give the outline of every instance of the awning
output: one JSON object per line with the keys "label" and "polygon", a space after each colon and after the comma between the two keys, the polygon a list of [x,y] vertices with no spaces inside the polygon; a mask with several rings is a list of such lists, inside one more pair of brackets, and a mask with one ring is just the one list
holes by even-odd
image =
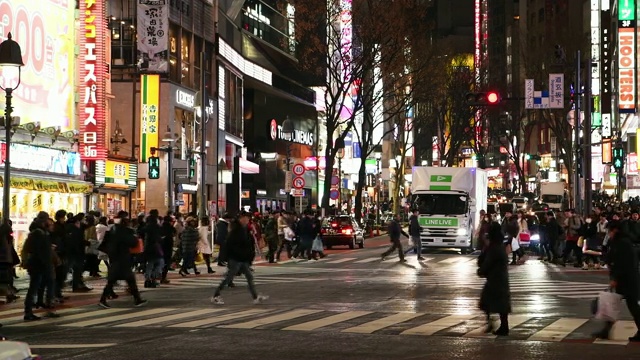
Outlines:
{"label": "awning", "polygon": [[[11,182],[11,188],[18,189],[43,191],[48,192],[71,193],[91,193],[93,190],[93,184],[86,182],[48,174],[38,175],[17,171],[12,171],[10,180]],[[0,188],[4,183],[4,178],[0,175]]]}
{"label": "awning", "polygon": [[242,173],[245,174],[258,174],[260,173],[260,169],[259,164],[246,160],[242,158],[239,158],[239,167]]}

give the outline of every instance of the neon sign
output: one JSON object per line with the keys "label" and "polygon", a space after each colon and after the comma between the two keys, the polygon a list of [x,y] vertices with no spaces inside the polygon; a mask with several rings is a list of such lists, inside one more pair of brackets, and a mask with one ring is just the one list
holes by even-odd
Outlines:
{"label": "neon sign", "polygon": [[81,83],[79,111],[80,125],[79,153],[83,160],[106,160],[105,137],[105,116],[104,112],[105,104],[105,56],[104,47],[101,42],[105,37],[105,25],[106,13],[103,1],[91,0],[80,0],[80,19],[84,26],[84,30],[80,35],[80,79]]}

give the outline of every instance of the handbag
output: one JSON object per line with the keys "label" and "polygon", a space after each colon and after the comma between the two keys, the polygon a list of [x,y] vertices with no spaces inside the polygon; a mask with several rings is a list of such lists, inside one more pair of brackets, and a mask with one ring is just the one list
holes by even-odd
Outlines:
{"label": "handbag", "polygon": [[410,237],[409,236],[408,243],[408,247],[414,247],[415,245],[413,239]]}
{"label": "handbag", "polygon": [[621,307],[622,299],[621,295],[611,291],[603,291],[598,295],[597,302],[597,310],[595,315],[596,319],[608,321],[614,321],[618,320]]}
{"label": "handbag", "polygon": [[143,238],[137,238],[137,246],[130,248],[130,254],[136,255],[144,252],[144,243],[142,239]]}
{"label": "handbag", "polygon": [[324,247],[321,238],[317,236],[313,241],[312,246],[312,251],[321,252],[325,251],[324,250]]}

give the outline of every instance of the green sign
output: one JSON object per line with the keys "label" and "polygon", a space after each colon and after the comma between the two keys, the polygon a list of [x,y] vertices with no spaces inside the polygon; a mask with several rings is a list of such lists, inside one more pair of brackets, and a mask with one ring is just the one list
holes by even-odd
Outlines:
{"label": "green sign", "polygon": [[148,175],[149,179],[159,179],[160,175],[160,161],[158,157],[152,156],[148,158]]}
{"label": "green sign", "polygon": [[431,175],[430,177],[430,181],[433,182],[443,182],[450,183],[452,180],[452,176],[450,175]]}
{"label": "green sign", "polygon": [[635,20],[635,15],[636,9],[635,4],[635,0],[620,0],[618,4],[618,18],[620,21],[631,20]]}
{"label": "green sign", "polygon": [[420,226],[430,227],[458,227],[458,219],[456,218],[419,218],[419,222]]}

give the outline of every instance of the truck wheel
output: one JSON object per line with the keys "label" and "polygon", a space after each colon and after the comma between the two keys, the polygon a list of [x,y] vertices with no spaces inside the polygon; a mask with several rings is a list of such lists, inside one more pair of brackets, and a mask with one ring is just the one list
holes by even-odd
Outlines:
{"label": "truck wheel", "polygon": [[461,248],[461,253],[462,255],[466,255],[470,252],[468,252],[468,248]]}

